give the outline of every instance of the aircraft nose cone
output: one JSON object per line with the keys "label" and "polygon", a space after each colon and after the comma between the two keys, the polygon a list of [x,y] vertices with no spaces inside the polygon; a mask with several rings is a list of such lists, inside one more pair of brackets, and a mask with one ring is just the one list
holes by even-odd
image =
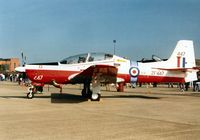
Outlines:
{"label": "aircraft nose cone", "polygon": [[25,72],[25,67],[16,67],[15,70],[17,72]]}

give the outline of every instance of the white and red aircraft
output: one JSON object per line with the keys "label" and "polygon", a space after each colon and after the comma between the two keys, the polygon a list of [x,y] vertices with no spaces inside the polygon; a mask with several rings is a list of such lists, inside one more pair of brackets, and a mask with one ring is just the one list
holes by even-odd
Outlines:
{"label": "white and red aircraft", "polygon": [[[183,83],[197,80],[197,71],[200,69],[196,67],[194,49],[193,45],[193,41],[187,40],[180,40],[177,44],[172,54],[168,60],[154,59],[153,62],[138,62],[129,60],[115,55],[104,53],[89,53],[72,56],[65,59],[59,62],[47,63],[37,63],[25,65],[24,67],[20,67],[16,68],[16,71],[21,72],[25,72],[28,77],[32,82],[32,86],[29,90],[29,93],[27,95],[28,98],[33,98],[34,96],[36,86],[44,86],[44,84],[50,84],[56,87],[60,88],[62,93],[62,84],[73,84],[80,83],[84,84],[84,87],[82,91],[82,96],[90,98],[94,101],[100,101],[100,83],[117,83],[119,86],[117,91],[123,91],[123,85],[126,83],[166,83],[170,82],[177,83]],[[90,88],[90,83],[92,86],[92,91]]]}

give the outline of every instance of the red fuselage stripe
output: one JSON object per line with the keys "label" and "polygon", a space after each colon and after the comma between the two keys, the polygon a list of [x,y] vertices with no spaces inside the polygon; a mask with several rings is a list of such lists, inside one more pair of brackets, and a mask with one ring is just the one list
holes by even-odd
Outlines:
{"label": "red fuselage stripe", "polygon": [[[72,75],[80,72],[76,71],[68,71],[50,70],[33,70],[27,69],[29,70],[26,70],[27,75],[31,81],[40,83],[44,83],[48,84],[52,82],[54,79],[57,83],[64,84],[70,83],[69,76],[70,76]],[[178,83],[182,83],[184,82],[184,78],[178,77],[160,76],[143,75],[139,75],[138,77],[138,81],[136,82],[145,83],[155,83],[153,82],[160,83],[164,83],[171,82]],[[120,78],[124,79],[125,84],[126,83],[130,83],[130,75],[128,74],[118,74],[117,77]]]}
{"label": "red fuselage stripe", "polygon": [[[43,83],[50,83],[54,80],[58,83],[64,84],[69,82],[68,77],[73,74],[77,73],[79,72],[71,71],[67,71],[51,70],[32,70],[28,69],[30,70],[26,70],[26,73],[28,77],[31,81]],[[38,79],[39,75],[40,77],[42,74],[42,79]]]}

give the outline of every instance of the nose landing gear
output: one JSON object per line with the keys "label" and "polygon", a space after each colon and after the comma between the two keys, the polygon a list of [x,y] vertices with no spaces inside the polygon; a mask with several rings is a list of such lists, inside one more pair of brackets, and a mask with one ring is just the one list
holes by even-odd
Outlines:
{"label": "nose landing gear", "polygon": [[34,94],[35,94],[39,91],[41,94],[43,91],[44,84],[40,83],[33,83],[33,82],[29,85],[28,89],[27,98],[30,99],[34,98]]}
{"label": "nose landing gear", "polygon": [[27,98],[30,99],[34,98],[34,94],[37,92],[35,86],[31,85],[28,89]]}

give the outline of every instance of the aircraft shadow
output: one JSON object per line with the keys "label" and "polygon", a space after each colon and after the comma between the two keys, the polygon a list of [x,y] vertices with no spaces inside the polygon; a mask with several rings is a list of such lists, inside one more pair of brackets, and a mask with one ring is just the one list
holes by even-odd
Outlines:
{"label": "aircraft shadow", "polygon": [[67,93],[68,94],[64,93],[66,94],[54,93],[52,93],[51,96],[51,103],[79,103],[88,101],[88,99],[84,98],[80,95],[76,95]]}
{"label": "aircraft shadow", "polygon": [[[27,99],[27,97],[25,96],[0,96],[0,98],[11,99],[15,99],[13,98],[20,99]],[[50,96],[36,96],[38,95],[34,96],[34,98],[42,98],[40,99],[45,98],[50,98]]]}
{"label": "aircraft shadow", "polygon": [[[34,96],[34,98],[39,99],[51,98],[51,103],[79,103],[88,101],[88,99],[86,98],[84,98],[80,95],[76,95],[67,93],[63,94],[57,93],[53,93],[49,96]],[[104,95],[106,96],[102,96],[100,97],[106,99],[106,98],[110,99],[119,98],[132,98],[149,99],[161,99],[161,97],[157,97],[141,95],[118,95],[108,96]],[[27,99],[27,97],[25,96],[0,96],[0,98],[9,99]]]}
{"label": "aircraft shadow", "polygon": [[148,99],[161,99],[161,97],[145,96],[146,95],[115,95],[113,96],[103,96],[100,98],[135,98]]}
{"label": "aircraft shadow", "polygon": [[18,99],[26,99],[26,97],[24,96],[0,96],[0,98],[9,99],[15,98]]}

